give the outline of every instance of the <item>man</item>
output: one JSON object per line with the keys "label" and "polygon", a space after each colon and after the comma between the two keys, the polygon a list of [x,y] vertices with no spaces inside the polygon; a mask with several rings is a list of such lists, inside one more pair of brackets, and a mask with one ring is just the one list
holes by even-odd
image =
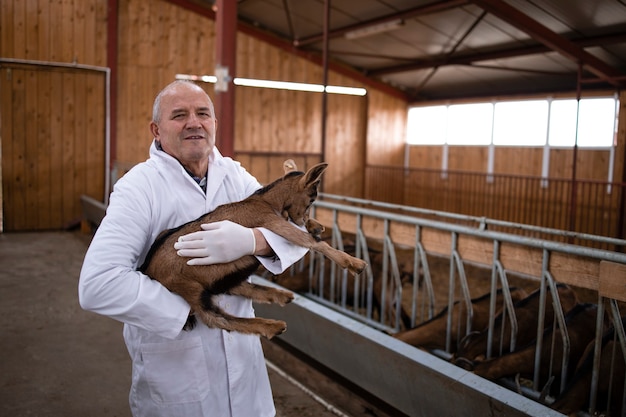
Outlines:
{"label": "man", "polygon": [[[135,417],[146,416],[237,416],[263,417],[275,414],[270,386],[259,337],[209,328],[200,322],[192,331],[182,330],[191,309],[182,298],[138,271],[152,243],[160,232],[192,220],[220,205],[244,199],[260,187],[258,181],[236,162],[221,155],[215,146],[217,123],[212,102],[200,87],[190,82],[176,81],[163,89],[155,99],[150,129],[154,137],[148,160],[135,166],[116,183],[105,217],[98,229],[86,254],[79,281],[79,300],[83,308],[124,322],[124,338],[132,360],[131,410]],[[227,262],[249,254],[257,255],[264,266],[273,273],[280,273],[307,252],[264,229],[249,229],[229,221],[203,225],[203,230],[184,236],[175,246],[180,256],[189,257],[188,265],[200,265]],[[218,305],[235,316],[252,317],[254,313],[250,299],[221,294]]]}

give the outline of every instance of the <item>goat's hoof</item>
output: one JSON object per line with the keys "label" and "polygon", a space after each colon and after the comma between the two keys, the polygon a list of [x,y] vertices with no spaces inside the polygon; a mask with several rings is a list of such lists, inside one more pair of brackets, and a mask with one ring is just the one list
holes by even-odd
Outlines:
{"label": "goat's hoof", "polygon": [[350,265],[349,269],[356,275],[360,274],[367,266],[367,263],[361,259],[355,258],[354,262]]}
{"label": "goat's hoof", "polygon": [[282,321],[274,321],[274,322],[267,326],[267,330],[264,335],[268,340],[285,332],[287,328],[287,326],[286,322]]}
{"label": "goat's hoof", "polygon": [[313,236],[315,240],[319,242],[322,238],[321,237],[322,233],[325,231],[325,227],[320,223],[317,221],[313,219],[310,218],[306,220],[305,226],[307,230],[308,233]]}
{"label": "goat's hoof", "polygon": [[292,292],[279,290],[278,296],[276,298],[275,302],[282,306],[292,302],[295,298],[294,294]]}

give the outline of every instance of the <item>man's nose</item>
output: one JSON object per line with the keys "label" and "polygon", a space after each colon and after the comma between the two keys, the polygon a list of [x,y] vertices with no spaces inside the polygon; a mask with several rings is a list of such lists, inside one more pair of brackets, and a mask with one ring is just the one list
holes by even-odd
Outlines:
{"label": "man's nose", "polygon": [[190,129],[193,129],[201,127],[201,125],[200,118],[195,114],[191,113],[188,118],[187,121],[186,127]]}

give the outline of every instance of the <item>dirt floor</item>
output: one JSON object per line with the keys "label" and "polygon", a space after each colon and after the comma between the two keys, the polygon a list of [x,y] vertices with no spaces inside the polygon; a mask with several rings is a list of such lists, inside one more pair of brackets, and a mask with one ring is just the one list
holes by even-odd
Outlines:
{"label": "dirt floor", "polygon": [[[77,232],[47,232],[43,233],[0,233],[0,336],[2,351],[0,358],[0,415],[15,417],[27,416],[48,417],[129,417],[128,392],[130,384],[130,362],[122,337],[122,325],[116,321],[81,310],[77,297],[77,283],[82,261],[91,237]],[[269,369],[278,417],[327,417],[339,415],[387,416],[380,409],[357,396],[349,389],[335,384],[333,380],[272,343],[263,342],[268,360],[283,368]],[[313,395],[319,395],[330,400],[317,401],[298,386],[299,382],[291,380],[294,376],[305,383]]]}

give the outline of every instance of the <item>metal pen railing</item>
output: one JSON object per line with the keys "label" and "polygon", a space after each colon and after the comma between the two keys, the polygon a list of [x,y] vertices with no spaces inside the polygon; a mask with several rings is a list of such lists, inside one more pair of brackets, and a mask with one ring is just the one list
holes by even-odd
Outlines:
{"label": "metal pen railing", "polygon": [[[294,270],[308,271],[309,281],[306,296],[379,330],[392,334],[430,319],[442,308],[447,307],[446,344],[438,354],[449,359],[455,334],[463,327],[467,335],[472,329],[472,294],[476,295],[477,287],[488,288],[491,295],[489,330],[491,339],[495,313],[495,294],[498,289],[505,289],[504,311],[515,324],[515,310],[508,290],[511,276],[521,277],[539,288],[542,297],[537,325],[536,355],[531,387],[522,390],[527,396],[545,402],[551,401],[540,392],[543,387],[539,380],[540,366],[546,359],[551,363],[559,358],[562,363],[558,392],[563,392],[569,379],[568,370],[577,358],[569,358],[569,337],[565,314],[556,295],[557,282],[597,291],[602,281],[599,264],[607,263],[626,268],[626,254],[592,247],[594,243],[626,247],[626,240],[573,232],[503,221],[333,195],[322,194],[312,208],[311,215],[332,231],[331,244],[367,261],[369,266],[360,276],[353,277],[316,254],[309,254]],[[554,328],[560,338],[561,353],[551,352],[549,358],[542,358],[543,319],[548,293],[550,297],[556,317]],[[626,301],[626,289],[611,293],[598,292],[598,306],[609,302],[612,321],[617,322],[620,303]],[[539,232],[544,236],[564,237],[592,242],[585,246],[493,230],[494,226],[521,231]],[[433,276],[430,255],[445,256],[449,261],[448,276]],[[466,269],[471,265],[480,265],[492,272],[488,281],[478,283],[467,276]],[[453,321],[452,308],[458,300],[464,307],[464,326]],[[597,389],[600,371],[598,357],[592,386]],[[617,331],[622,352],[626,352],[622,328]],[[598,327],[603,323],[604,308],[598,307]],[[600,344],[602,332],[599,327],[595,332],[595,343]],[[595,412],[594,394],[590,393],[590,411]],[[493,356],[495,352],[487,351],[487,357]],[[614,379],[623,381],[623,375]]]}

